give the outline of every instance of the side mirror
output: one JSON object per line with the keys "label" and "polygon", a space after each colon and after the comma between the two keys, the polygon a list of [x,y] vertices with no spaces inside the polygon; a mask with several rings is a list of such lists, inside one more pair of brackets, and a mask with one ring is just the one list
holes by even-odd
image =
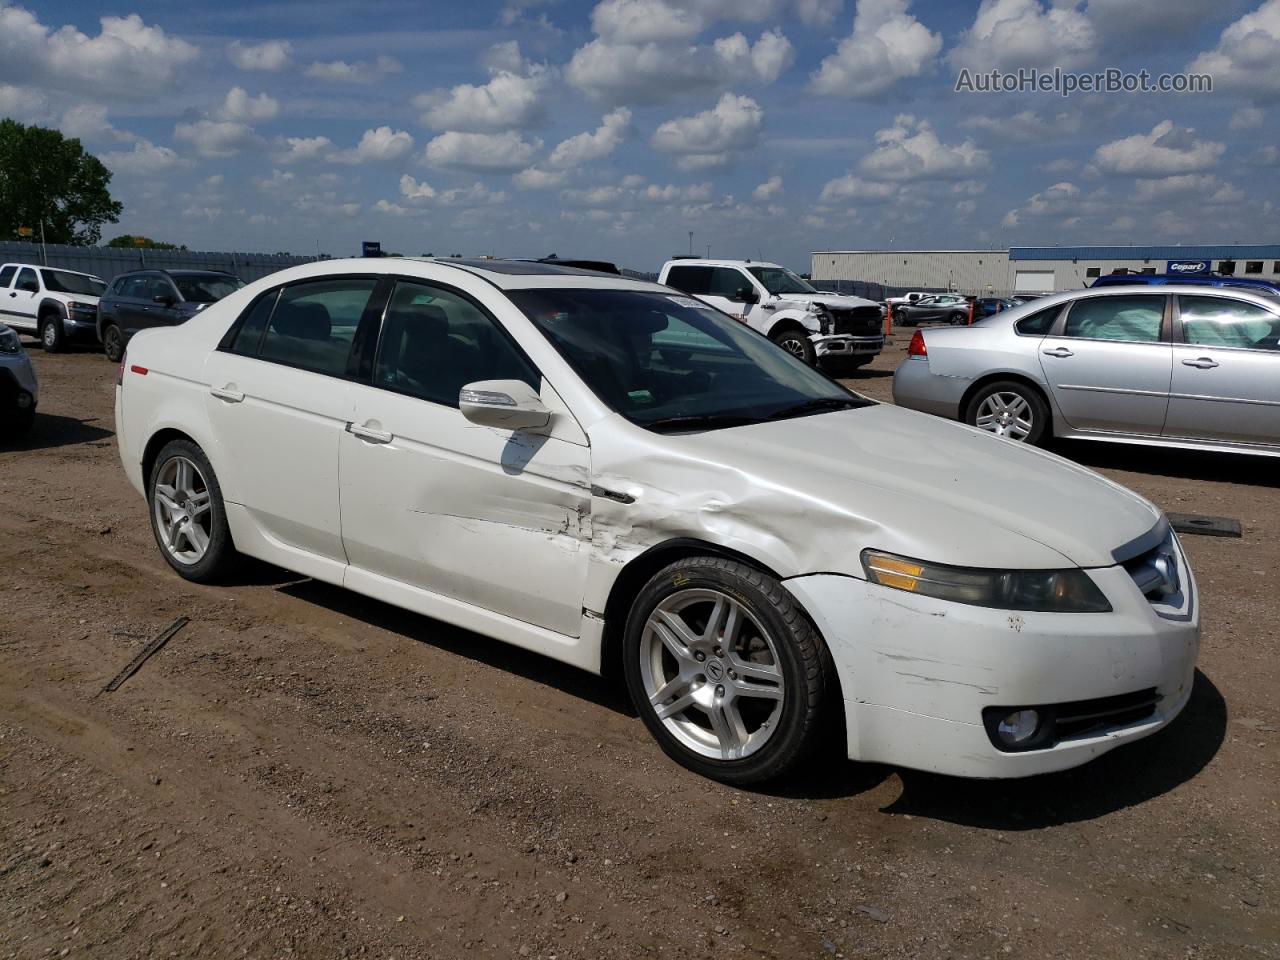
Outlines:
{"label": "side mirror", "polygon": [[459,396],[459,409],[467,420],[478,425],[513,430],[543,427],[550,422],[551,412],[542,402],[536,390],[525,382],[517,380],[490,380],[470,383],[461,388]]}
{"label": "side mirror", "polygon": [[163,294],[152,297],[154,303],[167,307],[171,306],[177,301],[170,295],[166,294]]}
{"label": "side mirror", "polygon": [[748,304],[755,304],[759,302],[759,296],[755,289],[750,287],[743,287],[738,289],[735,295],[735,300]]}

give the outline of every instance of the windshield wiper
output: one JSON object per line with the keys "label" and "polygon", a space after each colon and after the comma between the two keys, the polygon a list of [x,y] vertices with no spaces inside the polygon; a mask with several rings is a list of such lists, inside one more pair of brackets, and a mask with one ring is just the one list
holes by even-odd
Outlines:
{"label": "windshield wiper", "polygon": [[691,431],[724,428],[760,423],[762,418],[753,416],[722,414],[702,414],[666,417],[642,424],[645,428],[662,433],[686,430]]}
{"label": "windshield wiper", "polygon": [[769,415],[768,420],[779,420],[838,410],[859,408],[871,405],[873,402],[853,397],[829,397],[810,400],[777,411]]}

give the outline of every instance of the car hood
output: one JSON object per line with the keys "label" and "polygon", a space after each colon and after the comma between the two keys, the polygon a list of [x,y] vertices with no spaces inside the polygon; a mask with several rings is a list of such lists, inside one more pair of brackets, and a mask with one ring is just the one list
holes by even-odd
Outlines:
{"label": "car hood", "polygon": [[877,406],[695,434],[660,436],[611,418],[621,428],[593,431],[592,446],[598,486],[634,499],[628,504],[597,500],[592,519],[604,550],[622,554],[676,536],[709,540],[761,559],[783,576],[829,571],[863,576],[859,553],[869,547],[940,563],[989,568],[1045,569],[1113,565],[1120,549],[1145,535],[1161,520],[1160,511],[1143,498],[1093,472],[1048,453],[968,427],[888,405]]}
{"label": "car hood", "polygon": [[780,304],[791,303],[804,307],[811,303],[818,303],[832,309],[843,310],[858,308],[871,307],[879,308],[879,304],[869,300],[857,297],[819,292],[811,294],[792,294],[776,295],[776,302]]}

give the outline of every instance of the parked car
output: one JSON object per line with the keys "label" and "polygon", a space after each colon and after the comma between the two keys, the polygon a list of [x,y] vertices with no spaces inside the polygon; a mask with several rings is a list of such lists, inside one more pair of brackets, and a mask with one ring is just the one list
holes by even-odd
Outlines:
{"label": "parked car", "polygon": [[26,433],[32,426],[38,401],[38,385],[36,376],[27,354],[23,348],[18,334],[10,327],[0,323],[0,433],[11,435]]}
{"label": "parked car", "polygon": [[903,295],[886,298],[885,303],[888,305],[895,305],[913,303],[925,297],[933,296],[934,294],[918,291],[913,291]]}
{"label": "parked car", "polygon": [[987,297],[974,299],[974,320],[985,318],[1018,305],[1015,301],[1004,298]]}
{"label": "parked car", "polygon": [[894,398],[900,405],[963,421],[1006,438],[1035,444],[1053,436],[1280,455],[1280,299],[1236,288],[1131,286],[1060,293],[997,315],[958,335],[946,329],[918,331],[909,347],[909,357],[894,373]]}
{"label": "parked car", "polygon": [[1041,298],[1044,294],[1018,294],[1008,298],[1011,303],[1015,305],[1021,305]]}
{"label": "parked car", "polygon": [[[718,310],[665,286],[531,262],[401,259],[328,260],[283,270],[232,294],[178,327],[141,331],[128,346],[114,405],[124,471],[143,496],[160,553],[182,578],[208,583],[226,575],[240,552],[595,672],[620,671],[646,727],[673,759],[729,783],[752,783],[792,770],[830,729],[846,730],[848,756],[967,776],[1012,777],[1071,767],[1165,727],[1191,694],[1199,631],[1195,581],[1166,519],[1146,499],[1049,454],[853,394]],[[708,346],[670,363],[653,339],[674,327]],[[1076,507],[1046,510],[1046,497]]]}
{"label": "parked car", "polygon": [[916,326],[924,322],[943,322],[955,325],[967,324],[970,319],[970,302],[968,298],[953,294],[941,294],[922,297],[913,302],[896,304],[892,307],[894,325],[909,325]]}
{"label": "parked car", "polygon": [[738,318],[812,366],[819,364],[836,375],[847,373],[872,361],[883,347],[883,313],[878,304],[860,298],[821,292],[782,266],[765,262],[681,258],[665,263],[658,280]]}
{"label": "parked car", "polygon": [[138,330],[181,324],[201,310],[243,286],[243,282],[231,274],[219,271],[195,270],[156,270],[135,271],[118,275],[100,300],[96,319],[98,335],[107,358],[118,363],[129,340]]}
{"label": "parked car", "polygon": [[1227,287],[1251,290],[1256,292],[1280,295],[1280,282],[1256,277],[1238,276],[1222,274],[1169,274],[1113,274],[1101,276],[1094,280],[1092,287],[1122,286],[1139,284],[1161,286],[1170,285]]}
{"label": "parked car", "polygon": [[68,270],[25,264],[9,263],[0,268],[0,319],[16,330],[37,335],[46,351],[55,352],[64,348],[71,340],[92,340],[96,334],[96,316],[98,299],[107,286],[103,280],[93,275]]}

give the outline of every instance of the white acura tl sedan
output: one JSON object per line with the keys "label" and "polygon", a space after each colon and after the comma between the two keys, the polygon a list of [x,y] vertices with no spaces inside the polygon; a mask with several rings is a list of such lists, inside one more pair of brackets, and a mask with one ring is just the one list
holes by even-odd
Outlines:
{"label": "white acura tl sedan", "polygon": [[1158,508],[1112,482],[1042,451],[852,394],[723,313],[667,287],[538,263],[381,259],[324,261],[287,270],[246,286],[178,327],[144,331],[131,341],[120,369],[115,414],[124,469],[146,500],[156,539],[168,564],[191,581],[219,580],[240,553],[598,672],[620,671],[644,723],[671,758],[707,776],[740,785],[777,776],[801,761],[825,732],[843,730],[849,757],[978,778],[1021,776],[1070,767],[1166,726],[1190,698],[1199,634],[1196,586],[1179,543]]}

